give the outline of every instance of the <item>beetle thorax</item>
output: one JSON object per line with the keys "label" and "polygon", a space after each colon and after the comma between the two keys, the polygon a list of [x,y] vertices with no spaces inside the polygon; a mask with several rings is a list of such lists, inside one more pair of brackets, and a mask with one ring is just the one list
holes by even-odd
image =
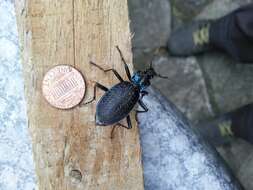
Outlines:
{"label": "beetle thorax", "polygon": [[150,86],[150,81],[154,76],[154,74],[153,69],[149,69],[143,72],[139,71],[135,72],[131,79],[131,82],[138,86],[141,90],[143,90],[149,86]]}

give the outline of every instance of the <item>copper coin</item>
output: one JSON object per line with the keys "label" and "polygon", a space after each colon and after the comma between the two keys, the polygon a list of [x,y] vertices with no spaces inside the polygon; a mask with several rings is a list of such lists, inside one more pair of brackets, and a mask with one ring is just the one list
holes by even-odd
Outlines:
{"label": "copper coin", "polygon": [[58,65],[49,70],[45,75],[43,80],[42,87],[43,94],[46,99],[49,103],[51,105],[54,107],[61,109],[67,109],[72,108],[77,105],[81,102],[84,96],[85,92],[85,82],[83,77],[79,71],[73,67],[72,66],[64,65]]}

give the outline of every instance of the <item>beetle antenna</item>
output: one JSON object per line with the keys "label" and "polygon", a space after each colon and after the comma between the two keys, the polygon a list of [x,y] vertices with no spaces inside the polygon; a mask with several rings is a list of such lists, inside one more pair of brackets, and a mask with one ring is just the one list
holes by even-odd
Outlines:
{"label": "beetle antenna", "polygon": [[153,66],[154,62],[153,63],[154,58],[153,58],[150,63],[149,69],[151,69],[155,72],[155,76],[160,78],[167,79],[169,78],[167,76],[163,76],[159,74],[156,74],[158,73],[154,70]]}
{"label": "beetle antenna", "polygon": [[161,74],[156,74],[156,78],[157,77],[165,79],[169,79],[169,77],[160,75]]}
{"label": "beetle antenna", "polygon": [[149,69],[150,67],[150,69],[153,68],[153,58],[150,63]]}

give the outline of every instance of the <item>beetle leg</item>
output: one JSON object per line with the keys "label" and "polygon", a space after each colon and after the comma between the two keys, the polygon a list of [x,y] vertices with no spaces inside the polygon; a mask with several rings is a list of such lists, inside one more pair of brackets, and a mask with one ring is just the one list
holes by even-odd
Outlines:
{"label": "beetle leg", "polygon": [[130,128],[120,123],[115,124],[117,125],[124,128],[129,129],[130,129]]}
{"label": "beetle leg", "polygon": [[125,60],[121,51],[117,45],[116,47],[120,55],[121,59],[124,64],[125,70],[129,80],[131,81],[131,76],[128,65],[127,64]]}
{"label": "beetle leg", "polygon": [[94,87],[94,91],[93,98],[89,101],[81,104],[81,106],[91,103],[96,99],[96,88],[98,88],[104,91],[108,91],[108,88],[97,82],[96,82]]}
{"label": "beetle leg", "polygon": [[117,123],[113,126],[117,126],[117,125],[124,128],[129,129],[133,128],[132,127],[131,120],[130,121],[130,116],[129,115],[126,117],[128,126],[126,126],[120,123]]}
{"label": "beetle leg", "polygon": [[117,123],[116,125],[114,125],[112,130],[111,131],[111,139],[115,138],[114,137],[113,134],[115,130],[116,126],[117,128]]}
{"label": "beetle leg", "polygon": [[147,91],[141,91],[141,95],[140,99],[141,99],[145,96],[149,94],[148,93]]}
{"label": "beetle leg", "polygon": [[114,69],[105,69],[95,63],[91,61],[90,60],[90,65],[91,63],[94,67],[95,66],[101,70],[106,73],[107,72],[112,71],[116,77],[121,81],[119,82],[123,82],[124,81],[118,72]]}
{"label": "beetle leg", "polygon": [[139,105],[145,110],[137,110],[137,113],[144,113],[148,111],[148,109],[146,105],[144,104],[142,100],[138,100]]}
{"label": "beetle leg", "polygon": [[129,115],[125,118],[127,119],[128,128],[126,129],[131,129],[132,127],[130,116]]}
{"label": "beetle leg", "polygon": [[112,131],[111,132],[111,139],[113,139],[113,134],[117,126],[123,127],[127,129],[131,129],[132,127],[131,121],[130,118],[129,114],[126,118],[127,120],[128,127],[124,125],[123,125],[120,123],[116,123],[113,127]]}

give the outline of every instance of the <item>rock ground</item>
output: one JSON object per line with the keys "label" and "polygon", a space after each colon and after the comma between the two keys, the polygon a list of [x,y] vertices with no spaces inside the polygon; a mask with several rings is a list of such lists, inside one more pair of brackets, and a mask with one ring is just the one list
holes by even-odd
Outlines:
{"label": "rock ground", "polygon": [[[153,80],[153,85],[159,89],[164,95],[179,107],[182,112],[186,114],[189,119],[194,122],[211,118],[249,103],[253,102],[253,65],[239,65],[222,53],[214,52],[194,57],[182,58],[171,57],[168,52],[164,50],[171,31],[170,26],[174,29],[183,24],[192,20],[197,19],[218,18],[235,9],[253,1],[253,0],[172,0],[155,0],[129,0],[130,10],[131,28],[135,35],[133,39],[134,49],[134,63],[136,69],[145,69],[150,61],[154,58],[155,69],[164,75],[168,76],[170,80],[158,79]],[[235,139],[228,145],[223,147],[219,147],[219,151],[243,184],[247,190],[253,189],[253,167],[249,167],[253,164],[253,146],[242,140]],[[171,8],[167,5],[171,3]]]}
{"label": "rock ground", "polygon": [[155,86],[173,102],[176,102],[178,108],[189,118],[204,118],[208,117],[213,114],[213,112],[206,89],[204,78],[201,70],[195,57],[181,58],[169,57],[167,52],[163,51],[165,52],[160,52],[155,56],[154,61],[155,62],[154,69],[159,73],[164,76],[168,76],[168,79],[154,78],[152,84]]}
{"label": "rock ground", "polygon": [[132,42],[134,53],[134,62],[139,64],[134,65],[139,69],[145,69],[145,64],[150,62],[152,58],[152,53],[158,48],[162,46],[165,47],[168,40],[171,28],[171,17],[170,4],[169,0],[128,0],[130,20],[131,19],[130,25],[133,36],[133,40]]}

